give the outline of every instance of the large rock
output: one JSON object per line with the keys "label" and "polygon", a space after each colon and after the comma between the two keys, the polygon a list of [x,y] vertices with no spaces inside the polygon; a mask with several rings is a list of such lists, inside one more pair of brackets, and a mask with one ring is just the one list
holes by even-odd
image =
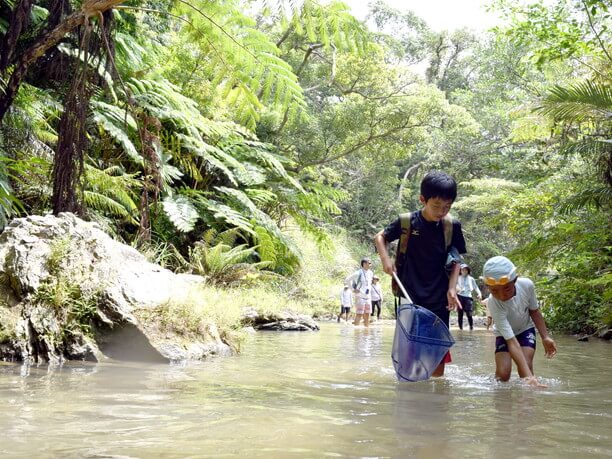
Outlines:
{"label": "large rock", "polygon": [[[32,216],[13,220],[0,236],[0,289],[13,299],[4,307],[19,312],[14,331],[17,337],[13,343],[0,346],[0,358],[33,361],[61,361],[64,357],[98,361],[104,355],[115,358],[161,361],[200,359],[212,354],[229,354],[231,350],[214,331],[202,335],[198,340],[187,342],[181,337],[161,332],[140,318],[149,316],[141,313],[168,303],[178,294],[182,294],[204,281],[200,276],[176,274],[150,262],[136,250],[112,239],[94,223],[86,222],[67,212],[57,216]],[[67,277],[76,282],[83,296],[95,299],[93,318],[96,333],[84,333],[80,330],[65,330],[70,317],[61,307],[55,309],[36,300],[49,281]]]}

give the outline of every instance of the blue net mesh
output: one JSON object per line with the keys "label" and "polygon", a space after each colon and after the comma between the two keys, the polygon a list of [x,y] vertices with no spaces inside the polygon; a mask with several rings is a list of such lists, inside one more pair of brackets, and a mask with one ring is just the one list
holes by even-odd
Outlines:
{"label": "blue net mesh", "polygon": [[444,322],[429,310],[415,305],[401,305],[398,311],[392,353],[392,358],[398,379],[406,381],[419,381],[428,379],[440,363],[450,348],[454,344],[454,340]]}

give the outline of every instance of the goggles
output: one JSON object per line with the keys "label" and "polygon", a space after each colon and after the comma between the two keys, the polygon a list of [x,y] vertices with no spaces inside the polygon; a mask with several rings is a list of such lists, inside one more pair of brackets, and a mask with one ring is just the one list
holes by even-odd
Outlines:
{"label": "goggles", "polygon": [[506,285],[516,279],[516,273],[515,275],[516,267],[507,275],[505,275],[498,278],[495,278],[487,276],[484,277],[484,281],[486,285],[493,286],[501,286]]}

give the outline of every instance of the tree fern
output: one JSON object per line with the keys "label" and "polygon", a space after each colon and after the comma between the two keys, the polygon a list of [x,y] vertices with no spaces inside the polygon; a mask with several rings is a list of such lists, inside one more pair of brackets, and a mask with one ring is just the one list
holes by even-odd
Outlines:
{"label": "tree fern", "polygon": [[257,253],[260,260],[269,263],[271,269],[276,269],[278,260],[277,243],[266,228],[259,226],[255,228],[257,246],[258,248]]}
{"label": "tree fern", "polygon": [[215,188],[222,193],[226,194],[230,201],[235,204],[239,204],[250,215],[252,220],[265,229],[272,235],[293,255],[298,258],[301,258],[301,252],[293,240],[282,232],[276,223],[265,213],[258,208],[245,193],[240,190],[222,187]]}
{"label": "tree fern", "polygon": [[267,35],[258,30],[254,21],[241,13],[236,3],[217,4],[200,1],[190,3],[182,2],[177,6],[177,13],[188,18],[190,24],[181,28],[186,35],[183,46],[197,44],[201,54],[213,56],[205,64],[205,71],[213,77],[212,86],[218,86],[220,94],[237,110],[238,120],[253,130],[258,120],[262,104],[268,104],[283,111],[289,109],[306,111],[306,105],[302,89],[289,64],[279,57],[279,50]]}

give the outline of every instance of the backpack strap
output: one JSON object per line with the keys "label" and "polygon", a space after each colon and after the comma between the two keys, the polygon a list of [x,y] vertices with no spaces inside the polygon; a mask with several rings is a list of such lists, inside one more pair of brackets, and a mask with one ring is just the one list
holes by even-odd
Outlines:
{"label": "backpack strap", "polygon": [[[400,224],[401,228],[401,232],[395,257],[395,267],[397,272],[401,272],[401,267],[404,260],[408,245],[408,241],[411,229],[411,220],[413,213],[409,212],[410,213],[404,213],[399,215]],[[399,297],[401,293],[399,286],[392,277],[392,292],[394,296]],[[398,304],[396,300],[395,308],[397,317],[397,310]]]}
{"label": "backpack strap", "polygon": [[445,245],[447,249],[451,246],[452,242],[453,228],[453,219],[451,215],[447,214],[443,219],[444,233]]}
{"label": "backpack strap", "polygon": [[409,235],[410,235],[411,225],[412,212],[404,213],[399,216],[401,228],[401,233],[399,242],[398,247],[398,254],[396,257],[396,262],[401,259],[399,255],[404,255],[407,251]]}

